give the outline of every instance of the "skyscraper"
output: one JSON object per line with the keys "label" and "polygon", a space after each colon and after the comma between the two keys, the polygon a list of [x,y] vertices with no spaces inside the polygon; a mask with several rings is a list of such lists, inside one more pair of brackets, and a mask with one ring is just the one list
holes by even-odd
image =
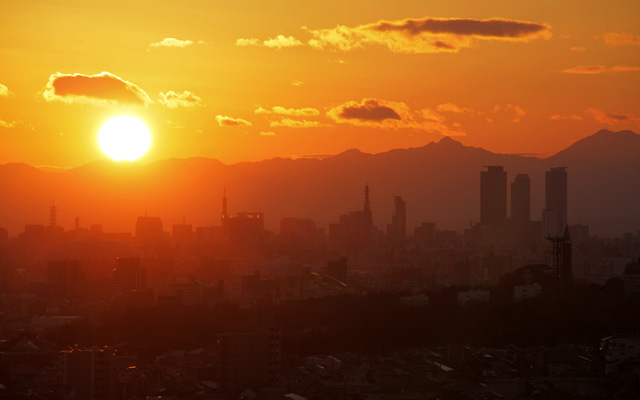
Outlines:
{"label": "skyscraper", "polygon": [[546,172],[545,177],[545,208],[543,214],[544,234],[548,237],[561,237],[567,224],[567,178],[566,167],[555,167]]}
{"label": "skyscraper", "polygon": [[400,196],[394,196],[394,212],[393,212],[391,224],[387,225],[387,234],[388,238],[392,241],[401,241],[405,239],[406,233],[406,209],[404,199]]}
{"label": "skyscraper", "polygon": [[371,231],[373,227],[372,213],[370,205],[369,190],[368,182],[365,187],[365,195],[363,211],[364,211],[364,223],[365,237],[369,238],[371,234]]}
{"label": "skyscraper", "polygon": [[157,248],[162,245],[163,239],[163,227],[161,219],[157,217],[142,216],[137,218],[135,229],[135,235],[136,241],[139,246],[147,251]]}
{"label": "skyscraper", "polygon": [[480,221],[482,225],[487,225],[497,227],[505,224],[507,216],[507,175],[502,166],[486,166],[487,171],[481,171],[481,197],[480,202],[481,210]]}
{"label": "skyscraper", "polygon": [[511,184],[511,222],[530,222],[530,180],[528,174],[518,174],[515,179]]}

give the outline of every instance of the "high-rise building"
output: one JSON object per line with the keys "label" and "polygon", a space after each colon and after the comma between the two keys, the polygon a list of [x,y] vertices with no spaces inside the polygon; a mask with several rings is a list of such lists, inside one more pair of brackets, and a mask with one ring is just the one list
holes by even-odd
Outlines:
{"label": "high-rise building", "polygon": [[400,196],[394,196],[394,211],[392,217],[392,223],[387,225],[387,234],[388,238],[392,241],[401,241],[405,239],[406,233],[406,209],[404,199]]}
{"label": "high-rise building", "polygon": [[363,207],[364,215],[364,225],[365,237],[368,238],[370,237],[373,226],[372,213],[370,205],[369,188],[368,184],[366,184],[365,189],[364,209]]}
{"label": "high-rise building", "polygon": [[503,166],[486,166],[487,171],[481,171],[481,178],[480,221],[482,225],[498,227],[505,224],[507,217],[507,173],[503,170]]}
{"label": "high-rise building", "polygon": [[511,221],[516,222],[530,222],[530,180],[528,174],[518,174],[515,179],[511,184]]}
{"label": "high-rise building", "polygon": [[543,233],[548,237],[561,237],[567,225],[567,204],[568,200],[567,193],[567,178],[566,167],[555,167],[546,172],[545,177],[545,208],[543,214]]}
{"label": "high-rise building", "polygon": [[223,233],[226,239],[233,248],[247,254],[255,250],[262,240],[264,233],[264,212],[241,212],[232,214],[227,212],[227,200],[225,191],[223,199],[223,211],[221,220]]}
{"label": "high-rise building", "polygon": [[163,241],[163,227],[161,219],[157,217],[142,216],[137,218],[135,229],[136,242],[141,246],[147,248],[161,245]]}

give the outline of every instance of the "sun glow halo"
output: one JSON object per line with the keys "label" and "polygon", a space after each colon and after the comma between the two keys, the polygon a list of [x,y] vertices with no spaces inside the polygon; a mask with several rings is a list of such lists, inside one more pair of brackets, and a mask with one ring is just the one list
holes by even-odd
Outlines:
{"label": "sun glow halo", "polygon": [[145,124],[140,120],[134,117],[128,116],[119,116],[108,120],[101,128],[98,137],[98,142],[100,147],[105,154],[116,161],[133,161],[144,155],[151,145],[151,135],[149,130]]}

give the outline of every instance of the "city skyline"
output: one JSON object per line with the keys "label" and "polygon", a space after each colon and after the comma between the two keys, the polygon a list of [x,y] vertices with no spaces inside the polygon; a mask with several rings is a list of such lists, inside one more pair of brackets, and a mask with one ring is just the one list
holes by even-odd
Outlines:
{"label": "city skyline", "polygon": [[307,2],[296,0],[147,0],[98,2],[83,0],[3,0],[0,9],[0,391],[2,399],[209,400],[555,399],[592,400],[640,398],[640,59],[640,1],[618,0],[459,1],[367,0]]}
{"label": "city skyline", "polygon": [[[43,171],[17,164],[0,166],[0,180],[11,195],[0,199],[0,204],[13,210],[0,218],[0,225],[15,235],[27,223],[45,222],[47,217],[43,211],[53,203],[61,207],[60,224],[71,228],[78,217],[84,226],[100,223],[109,231],[130,231],[135,217],[146,214],[162,216],[169,224],[178,223],[185,218],[194,225],[205,226],[220,223],[220,199],[225,197],[224,190],[231,195],[235,211],[264,210],[266,229],[274,230],[282,217],[312,218],[326,228],[341,210],[356,209],[361,200],[357,188],[368,182],[372,188],[373,220],[378,227],[387,226],[393,206],[393,196],[402,196],[407,201],[406,224],[408,231],[426,221],[436,222],[441,226],[459,231],[480,220],[480,181],[477,174],[486,165],[503,165],[510,183],[518,174],[529,174],[529,219],[540,220],[545,206],[544,187],[546,170],[566,165],[572,177],[569,181],[570,223],[584,222],[592,226],[593,232],[609,235],[635,230],[638,223],[632,196],[637,167],[640,136],[630,131],[613,132],[604,130],[587,137],[547,159],[490,153],[483,149],[465,146],[449,137],[420,148],[396,149],[386,153],[368,155],[354,149],[325,159],[275,159],[254,163],[224,164],[208,159],[165,160],[149,165],[124,164],[97,162],[64,172]],[[505,220],[509,203],[505,199],[501,207]],[[602,166],[595,172],[592,167],[595,162]],[[321,182],[333,182],[329,187]]]}
{"label": "city skyline", "polygon": [[97,11],[93,3],[43,2],[12,2],[4,7],[0,21],[3,27],[2,54],[7,61],[0,66],[0,134],[3,138],[0,163],[21,162],[36,166],[73,168],[105,157],[97,143],[98,130],[109,118],[127,115],[141,119],[151,130],[151,148],[139,161],[142,165],[169,158],[210,157],[229,163],[284,157],[322,156],[356,148],[369,153],[419,146],[450,135],[465,144],[503,153],[550,155],[600,128],[638,130],[637,97],[640,69],[637,51],[640,35],[635,17],[640,11],[640,5],[632,2],[538,2],[527,4],[501,1],[430,4],[403,0],[391,6],[383,2],[328,2],[309,4],[283,0],[258,6],[248,1],[225,5],[206,3],[137,2],[135,7],[117,2]]}

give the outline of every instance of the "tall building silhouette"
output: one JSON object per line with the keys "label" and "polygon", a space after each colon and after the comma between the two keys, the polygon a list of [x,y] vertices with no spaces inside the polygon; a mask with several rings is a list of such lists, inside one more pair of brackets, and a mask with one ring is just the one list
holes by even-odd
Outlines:
{"label": "tall building silhouette", "polygon": [[135,229],[135,236],[137,244],[143,248],[148,249],[161,245],[163,241],[163,227],[161,219],[157,217],[142,216],[137,218]]}
{"label": "tall building silhouette", "polygon": [[394,211],[392,217],[392,223],[387,225],[387,234],[388,238],[392,241],[401,241],[405,239],[406,233],[406,209],[404,199],[400,196],[394,196]]}
{"label": "tall building silhouette", "polygon": [[497,227],[505,224],[507,217],[507,175],[502,166],[486,166],[487,171],[481,171],[481,197],[480,202],[481,210],[480,221],[482,225],[487,225]]}
{"label": "tall building silhouette", "polygon": [[245,253],[256,249],[256,245],[261,241],[264,233],[264,212],[248,212],[228,213],[227,206],[226,189],[225,191],[222,204],[223,210],[221,221],[223,234],[231,246],[237,250]]}
{"label": "tall building silhouette", "polygon": [[511,221],[516,222],[530,222],[530,180],[528,174],[518,174],[515,179],[511,184]]}
{"label": "tall building silhouette", "polygon": [[365,237],[370,237],[373,226],[372,214],[370,205],[369,190],[368,182],[365,186],[365,195],[363,211],[364,211],[364,223]]}
{"label": "tall building silhouette", "polygon": [[543,231],[546,237],[561,237],[567,224],[567,204],[568,200],[567,193],[567,178],[566,167],[555,167],[546,172],[545,177],[545,208],[543,212]]}
{"label": "tall building silhouette", "polygon": [[51,203],[53,204],[49,207],[50,213],[49,226],[53,228],[57,226],[57,208],[55,205],[55,203]]}

